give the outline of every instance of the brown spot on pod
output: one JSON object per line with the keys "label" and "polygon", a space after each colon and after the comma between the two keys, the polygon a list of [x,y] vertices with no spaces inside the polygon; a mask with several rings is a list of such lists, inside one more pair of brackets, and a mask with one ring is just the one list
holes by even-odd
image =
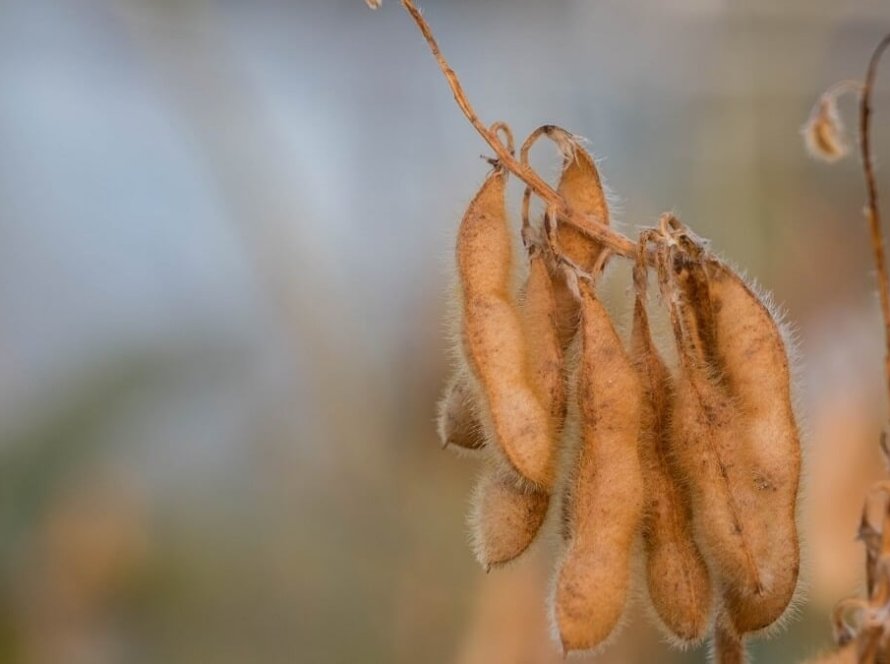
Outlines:
{"label": "brown spot on pod", "polygon": [[704,636],[709,624],[712,602],[712,591],[708,569],[693,536],[691,503],[687,488],[671,463],[670,426],[673,394],[671,377],[652,341],[645,303],[645,267],[641,262],[635,269],[636,296],[631,344],[631,357],[639,376],[642,389],[638,446],[646,501],[642,529],[646,560],[647,583],[651,602],[662,623],[671,635],[685,643],[696,642]]}
{"label": "brown spot on pod", "polygon": [[554,611],[564,651],[589,649],[598,646],[613,632],[624,610],[629,590],[631,556],[643,509],[643,485],[637,448],[640,408],[640,387],[638,378],[605,309],[596,297],[589,282],[581,283],[581,355],[576,376],[582,441],[575,471],[566,496],[569,540],[558,570],[554,601]]}

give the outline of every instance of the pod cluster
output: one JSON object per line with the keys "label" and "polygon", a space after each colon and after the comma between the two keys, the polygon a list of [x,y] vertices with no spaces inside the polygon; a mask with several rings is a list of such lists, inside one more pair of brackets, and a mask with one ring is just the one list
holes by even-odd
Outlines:
{"label": "pod cluster", "polygon": [[[609,254],[584,231],[550,209],[537,227],[528,220],[529,191],[524,198],[521,234],[525,256],[515,257],[515,231],[506,207],[508,171],[496,162],[462,219],[456,242],[459,311],[456,333],[457,367],[440,402],[438,425],[442,444],[478,456],[482,469],[473,497],[470,519],[475,556],[487,571],[519,558],[551,523],[559,543],[551,601],[554,622],[564,652],[599,649],[621,624],[640,569],[644,574],[650,613],[677,646],[696,645],[711,634],[718,661],[743,661],[745,636],[775,624],[790,604],[798,582],[799,554],[796,514],[801,455],[792,402],[788,351],[772,311],[735,271],[708,251],[703,242],[671,215],[641,233],[634,270],[634,305],[630,339],[621,338],[596,289]],[[595,161],[567,131],[549,125],[533,132],[521,150],[525,166],[529,147],[540,136],[551,138],[561,150],[564,162],[557,190],[566,207],[595,225],[611,223]],[[655,276],[662,306],[668,315],[678,362],[667,365],[650,331],[647,290],[651,272]],[[496,130],[513,140],[504,124]]]}

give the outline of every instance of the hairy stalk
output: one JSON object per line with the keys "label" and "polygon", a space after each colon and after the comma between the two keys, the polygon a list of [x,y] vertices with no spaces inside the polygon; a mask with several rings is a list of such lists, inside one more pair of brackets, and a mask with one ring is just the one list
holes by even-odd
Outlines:
{"label": "hairy stalk", "polygon": [[412,0],[401,0],[403,6],[410,15],[423,35],[445,78],[452,91],[455,101],[467,119],[496,154],[501,164],[520,179],[551,208],[556,208],[560,220],[572,226],[585,236],[602,244],[616,254],[632,258],[636,252],[636,242],[602,224],[592,224],[586,221],[583,216],[573,211],[555,190],[527,165],[518,162],[498,138],[480,119],[469,101],[457,76],[442,54],[429,25]]}

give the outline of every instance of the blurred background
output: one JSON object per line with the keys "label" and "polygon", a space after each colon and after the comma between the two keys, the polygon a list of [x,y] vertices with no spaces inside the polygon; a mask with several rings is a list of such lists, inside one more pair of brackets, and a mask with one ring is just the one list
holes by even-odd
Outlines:
{"label": "blurred background", "polygon": [[[469,552],[465,512],[477,465],[439,450],[433,425],[435,401],[449,369],[446,322],[453,236],[462,212],[486,172],[485,147],[460,114],[415,27],[394,0],[373,14],[358,0],[1,0],[0,10],[0,662],[370,662],[545,663],[559,660],[548,634],[544,606],[553,552],[543,544],[510,569],[485,576]],[[890,8],[882,1],[577,0],[427,0],[421,6],[484,121],[508,120],[519,139],[540,123],[556,122],[587,138],[614,196],[615,218],[628,234],[670,209],[774,294],[800,338],[800,397],[809,425],[801,528],[807,545],[804,599],[782,633],[753,647],[757,662],[798,661],[830,645],[829,609],[837,599],[861,589],[863,553],[854,538],[866,487],[883,474],[876,441],[885,412],[881,370],[882,340],[862,207],[865,194],[856,158],[832,167],[806,159],[799,132],[817,95],[836,80],[862,76],[871,49],[890,26]],[[707,648],[670,652],[639,599],[602,662],[704,662]],[[875,150],[890,159],[890,87],[885,76],[876,93]],[[617,319],[626,323],[628,273],[616,268],[605,287]],[[557,156],[540,147],[535,162],[551,178],[559,170]],[[853,126],[855,109],[848,99],[841,110]]]}

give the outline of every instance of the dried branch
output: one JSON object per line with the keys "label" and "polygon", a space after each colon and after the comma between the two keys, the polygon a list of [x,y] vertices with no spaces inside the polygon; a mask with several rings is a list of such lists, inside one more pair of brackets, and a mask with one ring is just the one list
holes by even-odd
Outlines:
{"label": "dried branch", "polygon": [[871,98],[879,61],[884,52],[890,44],[890,34],[887,34],[876,47],[869,63],[860,103],[860,148],[868,198],[865,212],[868,220],[876,270],[876,275],[885,330],[885,378],[887,385],[888,404],[890,402],[890,282],[887,271],[884,240],[878,203],[878,195],[871,150],[870,122],[871,116]]}
{"label": "dried branch", "polygon": [[538,196],[544,201],[547,207],[556,209],[560,220],[572,226],[587,237],[600,243],[615,253],[627,257],[635,257],[636,245],[632,240],[602,224],[593,222],[570,208],[561,196],[530,167],[517,161],[506,147],[501,143],[496,134],[481,121],[469,101],[457,76],[442,54],[430,27],[412,0],[402,0],[402,5],[410,15],[422,33],[446,80],[453,93],[455,101],[467,119],[495,152],[501,164],[520,179]]}

